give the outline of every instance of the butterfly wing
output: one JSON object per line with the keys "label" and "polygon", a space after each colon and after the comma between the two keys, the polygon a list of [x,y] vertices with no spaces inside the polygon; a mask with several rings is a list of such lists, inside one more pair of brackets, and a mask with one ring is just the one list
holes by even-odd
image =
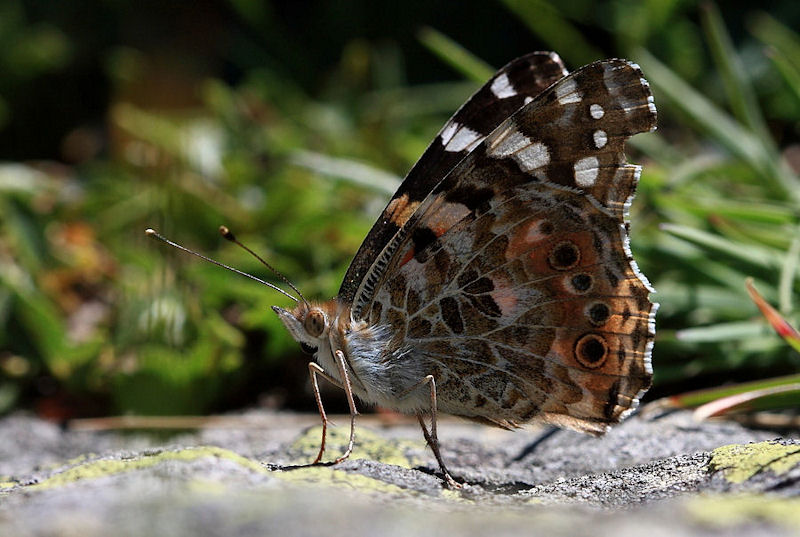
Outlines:
{"label": "butterfly wing", "polygon": [[651,289],[631,258],[625,217],[641,168],[625,163],[624,141],[633,134],[655,129],[656,113],[649,87],[637,65],[621,60],[609,60],[588,65],[564,78],[501,124],[437,185],[385,247],[355,295],[352,315],[375,325],[391,325],[393,334],[386,360],[420,360],[437,380],[439,409],[508,427],[537,417],[550,423],[599,434],[634,407],[651,382],[650,350],[653,342],[655,305],[648,300]]}
{"label": "butterfly wing", "polygon": [[356,254],[345,276],[338,295],[340,300],[348,302],[352,300],[359,285],[378,254],[401,227],[419,204],[456,164],[460,161],[505,119],[567,73],[558,55],[551,52],[535,52],[514,60],[502,68],[462,106],[444,126],[402,183],[372,228]]}

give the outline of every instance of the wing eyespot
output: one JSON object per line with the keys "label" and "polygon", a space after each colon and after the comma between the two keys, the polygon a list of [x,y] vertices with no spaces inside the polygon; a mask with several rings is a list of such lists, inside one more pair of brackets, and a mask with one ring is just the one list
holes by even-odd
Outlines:
{"label": "wing eyespot", "polygon": [[577,294],[584,294],[591,290],[593,283],[593,278],[590,274],[580,273],[568,277],[568,284],[567,286],[570,291]]}
{"label": "wing eyespot", "polygon": [[594,302],[587,308],[586,313],[591,323],[595,326],[602,326],[608,321],[611,316],[611,311],[608,305],[602,302]]}
{"label": "wing eyespot", "polygon": [[574,354],[576,359],[580,364],[588,369],[597,369],[603,366],[608,356],[609,352],[608,346],[604,338],[598,334],[592,333],[588,333],[583,336],[575,343]]}
{"label": "wing eyespot", "polygon": [[577,245],[571,241],[561,241],[552,249],[548,258],[548,264],[554,269],[560,271],[565,271],[573,268],[580,262],[581,252]]}

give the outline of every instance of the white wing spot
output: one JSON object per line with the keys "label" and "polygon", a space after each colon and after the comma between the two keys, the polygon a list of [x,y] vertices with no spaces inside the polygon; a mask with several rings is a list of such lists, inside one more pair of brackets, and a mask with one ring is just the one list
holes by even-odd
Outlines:
{"label": "white wing spot", "polygon": [[507,75],[503,73],[496,78],[492,83],[490,88],[493,94],[499,99],[503,99],[517,95],[517,93],[510,81]]}
{"label": "white wing spot", "polygon": [[524,104],[526,105],[531,102],[533,101],[533,97],[527,96],[524,99]]}
{"label": "white wing spot", "polygon": [[532,144],[517,152],[513,157],[517,162],[523,171],[528,172],[546,166],[550,161],[549,151],[546,145],[537,142]]}
{"label": "white wing spot", "polygon": [[495,158],[503,158],[511,156],[525,173],[546,166],[550,161],[549,151],[546,145],[533,141],[516,129],[512,122],[508,128],[499,133],[496,133],[487,139],[487,156]]}
{"label": "white wing spot", "polygon": [[574,166],[574,176],[577,185],[584,188],[593,186],[595,183],[599,172],[598,167],[599,163],[597,157],[587,157],[577,161]]}
{"label": "white wing spot", "polygon": [[592,104],[590,107],[590,114],[593,119],[597,120],[601,119],[604,115],[604,110],[602,106],[598,104]]}
{"label": "white wing spot", "polygon": [[557,85],[555,89],[559,104],[564,105],[572,103],[578,103],[582,100],[581,94],[578,92],[576,80],[570,78],[562,83]]}
{"label": "white wing spot", "polygon": [[446,125],[442,130],[440,134],[442,145],[446,146],[453,136],[458,129],[460,125],[456,122],[451,122]]}
{"label": "white wing spot", "polygon": [[607,135],[605,131],[598,129],[593,134],[594,143],[597,149],[603,148],[607,143]]}
{"label": "white wing spot", "polygon": [[528,146],[532,143],[530,139],[517,130],[512,123],[508,129],[493,136],[491,140],[487,140],[488,144],[487,156],[497,158],[506,157]]}
{"label": "white wing spot", "polygon": [[454,134],[445,146],[445,151],[452,152],[458,152],[466,150],[471,150],[483,139],[482,135],[462,125],[461,125]]}

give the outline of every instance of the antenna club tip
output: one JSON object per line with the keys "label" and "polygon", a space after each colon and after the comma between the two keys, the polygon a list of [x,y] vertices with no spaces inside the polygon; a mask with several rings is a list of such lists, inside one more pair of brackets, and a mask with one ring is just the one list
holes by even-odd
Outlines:
{"label": "antenna club tip", "polygon": [[231,231],[225,226],[221,225],[219,229],[220,234],[226,239],[230,241],[236,241],[235,237]]}
{"label": "antenna club tip", "polygon": [[149,236],[155,236],[156,234],[155,230],[152,229],[152,228],[148,228],[145,230],[145,234]]}

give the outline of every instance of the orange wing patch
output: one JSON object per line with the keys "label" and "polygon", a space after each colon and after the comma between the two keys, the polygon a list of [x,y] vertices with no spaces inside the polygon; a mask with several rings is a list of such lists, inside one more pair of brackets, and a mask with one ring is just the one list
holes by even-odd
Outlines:
{"label": "orange wing patch", "polygon": [[408,194],[403,194],[403,195],[392,200],[385,209],[385,217],[390,221],[399,227],[402,227],[416,210],[421,202],[418,201],[410,202]]}

